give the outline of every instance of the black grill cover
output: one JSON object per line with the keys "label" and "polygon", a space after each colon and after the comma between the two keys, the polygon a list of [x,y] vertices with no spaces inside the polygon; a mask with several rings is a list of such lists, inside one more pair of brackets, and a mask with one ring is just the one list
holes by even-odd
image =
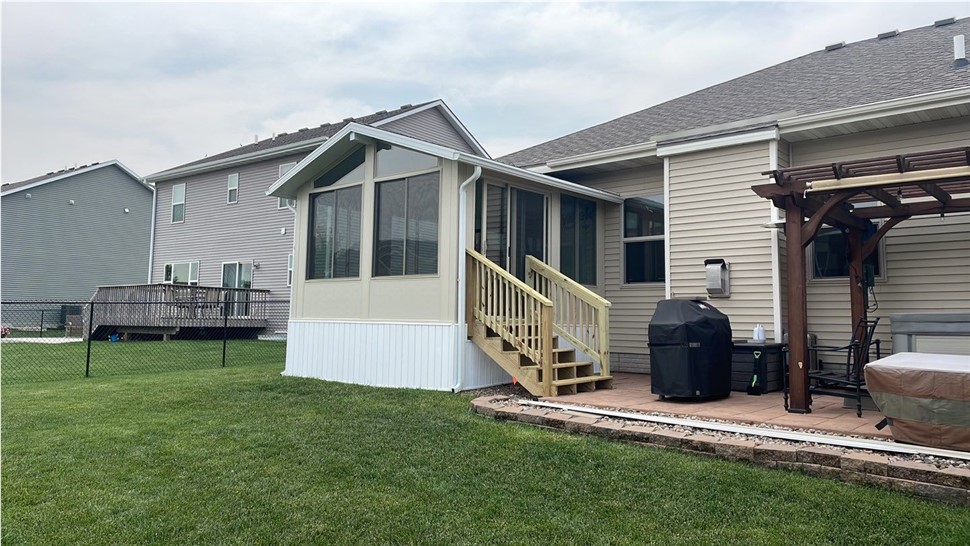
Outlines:
{"label": "black grill cover", "polygon": [[660,300],[649,326],[649,343],[651,362],[652,393],[668,397],[708,397],[729,396],[731,389],[732,333],[729,318],[707,302],[684,300]]}

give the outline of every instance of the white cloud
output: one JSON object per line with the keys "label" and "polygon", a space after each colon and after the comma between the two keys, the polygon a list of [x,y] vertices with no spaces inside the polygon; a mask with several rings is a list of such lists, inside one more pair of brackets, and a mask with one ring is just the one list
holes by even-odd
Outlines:
{"label": "white cloud", "polygon": [[966,15],[966,4],[643,4],[20,4],[3,5],[2,36],[2,180],[15,181],[68,165],[118,158],[143,175],[250,142],[255,134],[265,136],[440,97],[445,99],[491,153],[499,156],[818,49],[831,42],[865,39],[885,30],[921,26],[951,15]]}

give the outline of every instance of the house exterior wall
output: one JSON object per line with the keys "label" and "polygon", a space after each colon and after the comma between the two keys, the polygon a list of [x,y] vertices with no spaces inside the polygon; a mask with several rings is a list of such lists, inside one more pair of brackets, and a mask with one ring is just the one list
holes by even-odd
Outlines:
{"label": "house exterior wall", "polygon": [[[876,280],[874,290],[879,308],[869,315],[881,318],[877,334],[886,353],[891,346],[890,315],[894,313],[960,310],[970,310],[970,214],[946,215],[942,223],[939,217],[926,217],[907,220],[894,227],[884,239],[886,280]],[[922,151],[970,145],[970,118],[955,119],[875,131],[820,140],[792,143],[791,154],[796,166]],[[834,344],[848,340],[851,324],[848,283],[846,279],[812,280],[809,273],[807,286],[809,331],[819,334],[820,344]]]}
{"label": "house exterior wall", "polygon": [[[289,300],[291,290],[287,285],[287,266],[293,243],[294,215],[288,208],[279,209],[277,197],[265,196],[266,189],[279,178],[279,165],[300,161],[306,154],[302,153],[180,178],[157,183],[157,210],[151,283],[163,282],[165,263],[199,261],[199,285],[222,286],[222,263],[227,262],[256,262],[260,266],[253,271],[253,288],[270,290],[269,298],[275,300]],[[172,192],[175,185],[185,183],[185,204],[184,223],[172,223]],[[230,174],[239,174],[237,203],[227,204],[228,178]]]}
{"label": "house exterior wall", "polygon": [[[657,303],[665,297],[665,283],[624,284],[622,275],[623,267],[622,246],[623,204],[597,203],[600,221],[601,283],[598,293],[612,303],[610,312],[611,371],[649,373],[648,326]],[[663,193],[664,178],[663,165],[624,170],[614,173],[575,178],[571,181],[618,194],[625,198]]]}
{"label": "house exterior wall", "polygon": [[2,227],[2,272],[2,300],[89,300],[99,285],[143,283],[147,278],[153,192],[113,164],[2,197]]}
{"label": "house exterior wall", "polygon": [[730,317],[735,338],[748,338],[755,324],[764,324],[768,338],[774,338],[772,283],[772,234],[763,226],[770,218],[770,206],[751,190],[751,186],[765,182],[765,177],[761,173],[769,169],[769,142],[758,142],[673,156],[669,158],[669,222],[670,260],[668,271],[672,298],[706,297],[704,259],[723,258],[730,264],[730,298],[712,298],[711,304]]}
{"label": "house exterior wall", "polygon": [[379,125],[381,129],[401,134],[464,152],[476,153],[437,108],[430,108],[387,123]]}

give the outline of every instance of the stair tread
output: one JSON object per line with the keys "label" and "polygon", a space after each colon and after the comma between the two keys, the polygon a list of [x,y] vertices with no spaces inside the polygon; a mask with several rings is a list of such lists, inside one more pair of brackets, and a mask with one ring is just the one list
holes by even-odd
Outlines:
{"label": "stair tread", "polygon": [[576,362],[568,362],[556,363],[551,366],[555,369],[567,368],[572,367],[576,367],[594,364],[590,361],[578,361]]}
{"label": "stair tread", "polygon": [[556,380],[551,383],[555,386],[559,386],[600,381],[612,379],[612,376],[606,376],[594,375],[584,377]]}

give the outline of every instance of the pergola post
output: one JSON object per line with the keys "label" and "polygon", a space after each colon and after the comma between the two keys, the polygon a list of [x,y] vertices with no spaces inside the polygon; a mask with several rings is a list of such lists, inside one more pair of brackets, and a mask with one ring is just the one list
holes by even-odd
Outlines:
{"label": "pergola post", "polygon": [[[848,265],[848,276],[850,296],[851,322],[851,328],[859,328],[860,321],[866,314],[864,299],[865,284],[864,279],[864,243],[862,230],[851,228],[847,230],[846,236]],[[865,325],[861,326],[863,331],[853,331],[855,339],[860,339],[864,333]]]}
{"label": "pergola post", "polygon": [[805,246],[802,235],[803,212],[791,197],[787,201],[785,231],[788,280],[787,292],[789,336],[788,340],[789,356],[789,411],[797,413],[810,413],[809,401],[807,327]]}

